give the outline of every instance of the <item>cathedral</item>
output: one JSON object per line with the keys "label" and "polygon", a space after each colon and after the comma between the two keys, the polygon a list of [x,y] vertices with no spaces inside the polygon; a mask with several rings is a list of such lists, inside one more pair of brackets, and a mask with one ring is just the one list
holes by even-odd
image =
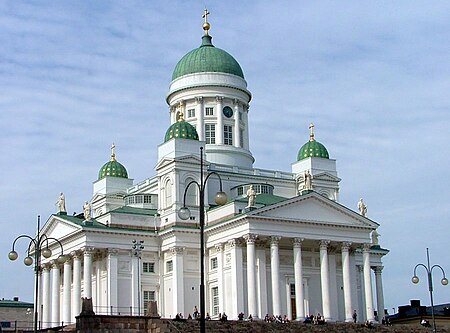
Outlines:
{"label": "cathedral", "polygon": [[[303,320],[307,315],[320,313],[326,321],[351,321],[355,311],[359,320],[381,320],[384,315],[382,276],[382,257],[390,251],[379,246],[377,229],[379,224],[366,217],[366,206],[361,199],[357,211],[339,204],[339,181],[336,164],[323,144],[316,140],[313,124],[305,125],[305,143],[294,156],[290,172],[255,168],[250,143],[248,113],[252,95],[248,89],[243,70],[235,58],[213,44],[207,10],[205,11],[201,44],[181,58],[174,68],[166,99],[170,112],[170,125],[157,148],[158,152],[154,175],[139,181],[132,180],[113,143],[110,158],[93,177],[93,196],[84,206],[84,214],[67,215],[63,192],[59,200],[58,211],[50,217],[40,232],[60,240],[65,258],[63,264],[56,258],[62,253],[59,243],[48,243],[53,256],[42,259],[37,307],[42,328],[73,322],[81,310],[81,297],[92,298],[95,314],[144,315],[149,301],[156,301],[158,314],[166,318],[173,318],[180,313],[186,317],[199,307],[201,271],[200,206],[204,206],[204,252],[206,312],[214,319],[225,312],[229,319],[237,319],[240,312],[255,318],[264,318],[266,314],[287,316],[293,320]],[[222,194],[221,200],[215,200],[217,193]]]}

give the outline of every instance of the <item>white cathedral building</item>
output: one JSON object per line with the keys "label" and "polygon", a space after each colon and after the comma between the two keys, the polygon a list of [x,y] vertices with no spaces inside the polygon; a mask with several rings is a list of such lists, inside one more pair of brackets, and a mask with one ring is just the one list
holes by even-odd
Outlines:
{"label": "white cathedral building", "polygon": [[[220,187],[220,180],[215,174],[208,178],[205,191],[205,257],[206,311],[214,318],[225,312],[230,319],[237,319],[240,312],[262,319],[266,314],[287,315],[292,319],[302,320],[306,315],[321,313],[327,321],[351,321],[355,309],[359,320],[375,320],[383,316],[382,257],[389,252],[378,244],[377,223],[366,217],[363,206],[360,212],[339,204],[339,181],[335,160],[330,158],[327,148],[316,140],[312,123],[309,132],[305,129],[305,143],[300,149],[290,172],[253,168],[254,158],[249,147],[249,104],[252,97],[240,65],[229,53],[214,46],[209,31],[210,26],[205,18],[201,45],[184,55],[174,69],[166,100],[170,110],[170,126],[159,147],[154,176],[135,183],[123,165],[118,162],[113,144],[110,160],[101,168],[93,185],[93,195],[86,208],[84,216],[71,216],[66,213],[62,203],[60,211],[50,217],[41,232],[60,241],[67,259],[63,264],[55,260],[60,253],[59,244],[51,243],[53,256],[42,261],[38,302],[39,318],[43,327],[72,322],[81,311],[81,297],[92,298],[95,314],[143,314],[148,301],[156,301],[161,317],[174,318],[177,312],[187,316],[199,302],[200,266],[199,191],[195,186],[186,187],[192,181],[200,182],[200,151],[205,154],[203,179],[211,172],[219,174],[228,202],[220,207],[213,202]],[[181,220],[177,213],[185,204],[192,213],[188,220]]]}

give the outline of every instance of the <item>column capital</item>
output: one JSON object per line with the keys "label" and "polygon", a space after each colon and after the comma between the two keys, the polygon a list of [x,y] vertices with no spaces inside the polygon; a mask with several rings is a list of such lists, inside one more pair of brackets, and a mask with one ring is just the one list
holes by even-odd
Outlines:
{"label": "column capital", "polygon": [[320,250],[326,250],[328,247],[330,243],[330,241],[328,240],[321,240],[320,243]]}
{"label": "column capital", "polygon": [[271,236],[270,240],[270,244],[273,245],[278,245],[280,240],[281,240],[281,237],[279,236]]}
{"label": "column capital", "polygon": [[366,244],[363,244],[362,248],[363,252],[369,252],[371,248],[372,244],[368,243],[364,243]]}
{"label": "column capital", "polygon": [[223,101],[224,97],[223,99],[223,96],[216,96],[215,98],[217,103],[218,102],[219,103]]}
{"label": "column capital", "polygon": [[350,248],[352,244],[352,242],[342,242],[341,246],[341,250],[344,251],[348,251]]}
{"label": "column capital", "polygon": [[80,253],[78,250],[75,250],[70,252],[70,256],[75,259],[80,258],[81,254]]}
{"label": "column capital", "polygon": [[372,268],[374,269],[373,270],[375,274],[376,275],[381,275],[382,271],[384,267],[385,266],[376,266]]}
{"label": "column capital", "polygon": [[304,240],[304,238],[294,238],[293,241],[293,246],[297,248],[300,247],[301,247],[302,243]]}
{"label": "column capital", "polygon": [[220,252],[219,253],[223,251],[224,247],[224,244],[222,243],[217,243],[219,244],[215,244],[215,248],[216,252]]}
{"label": "column capital", "polygon": [[183,247],[179,247],[180,246],[176,247],[173,247],[169,249],[171,251],[172,255],[184,254],[183,253],[185,248]]}
{"label": "column capital", "polygon": [[243,238],[246,240],[247,244],[254,244],[256,240],[257,236],[256,234],[248,234],[243,236]]}
{"label": "column capital", "polygon": [[240,242],[239,239],[230,239],[228,242],[228,246],[231,248],[237,247],[240,246]]}
{"label": "column capital", "polygon": [[233,104],[234,106],[238,106],[242,103],[236,98],[234,99],[233,100]]}
{"label": "column capital", "polygon": [[119,252],[119,249],[115,248],[108,248],[107,251],[108,255],[113,256],[117,256]]}
{"label": "column capital", "polygon": [[42,272],[43,271],[48,272],[50,269],[50,263],[45,263],[41,265]]}
{"label": "column capital", "polygon": [[59,264],[57,260],[51,260],[49,263],[52,269],[59,269]]}
{"label": "column capital", "polygon": [[95,250],[95,248],[93,247],[84,247],[81,249],[84,255],[93,255],[93,254]]}
{"label": "column capital", "polygon": [[202,96],[199,96],[195,97],[195,100],[197,104],[201,104],[203,101],[203,97]]}

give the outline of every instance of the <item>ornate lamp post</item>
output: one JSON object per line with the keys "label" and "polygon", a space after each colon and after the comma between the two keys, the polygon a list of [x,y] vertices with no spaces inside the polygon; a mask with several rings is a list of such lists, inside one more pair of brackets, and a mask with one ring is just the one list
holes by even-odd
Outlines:
{"label": "ornate lamp post", "polygon": [[138,291],[138,314],[140,317],[141,311],[141,294],[140,275],[140,264],[142,250],[144,249],[143,243],[145,242],[142,240],[138,241],[134,240],[132,240],[132,255],[138,258],[138,273],[137,277]]}
{"label": "ornate lamp post", "polygon": [[40,216],[38,216],[37,223],[37,233],[34,238],[27,235],[20,235],[13,241],[12,248],[8,255],[8,257],[12,262],[18,258],[18,254],[15,250],[15,245],[18,240],[22,238],[26,238],[29,239],[29,243],[27,251],[27,255],[24,259],[24,264],[30,267],[33,263],[33,258],[30,253],[34,252],[35,287],[34,304],[34,332],[37,332],[38,317],[39,299],[39,277],[41,261],[41,256],[45,258],[49,258],[52,256],[52,252],[49,247],[49,241],[54,241],[58,243],[61,249],[61,253],[56,260],[60,263],[64,263],[66,261],[66,257],[63,253],[63,247],[60,241],[55,238],[40,233]]}
{"label": "ornate lamp post", "polygon": [[205,201],[204,203],[205,187],[210,176],[214,174],[219,178],[220,186],[220,190],[215,197],[215,203],[219,205],[224,205],[227,201],[227,195],[222,190],[222,181],[220,175],[215,172],[209,172],[203,180],[203,147],[200,147],[200,184],[196,181],[192,181],[185,187],[183,202],[183,207],[179,210],[178,215],[182,220],[186,220],[190,218],[191,214],[189,208],[186,207],[186,195],[189,187],[193,184],[197,185],[199,192],[199,208],[200,230],[200,258],[201,266],[200,273],[201,277],[200,286],[200,333],[206,333],[205,318],[205,286],[204,282],[205,270],[205,265],[204,261],[205,257],[204,231],[205,217]]}
{"label": "ornate lamp post", "polygon": [[429,290],[430,295],[431,307],[432,318],[433,326],[433,332],[436,332],[436,327],[434,313],[433,292],[433,288],[432,273],[433,269],[437,267],[441,270],[443,274],[443,278],[441,280],[441,284],[445,286],[446,285],[448,284],[448,280],[445,276],[445,272],[441,266],[436,264],[430,267],[429,250],[428,248],[426,249],[427,253],[427,265],[420,263],[415,266],[414,271],[414,275],[411,280],[413,284],[418,284],[419,280],[418,276],[416,274],[416,269],[420,266],[421,266],[426,269],[427,274]]}

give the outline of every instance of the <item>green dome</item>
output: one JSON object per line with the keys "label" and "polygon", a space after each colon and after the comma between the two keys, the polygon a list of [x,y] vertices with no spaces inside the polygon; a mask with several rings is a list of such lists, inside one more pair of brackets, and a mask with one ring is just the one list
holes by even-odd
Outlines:
{"label": "green dome", "polygon": [[173,138],[181,138],[195,140],[199,140],[199,138],[195,127],[181,118],[181,119],[176,122],[170,126],[165,135],[165,139],[164,142],[166,142],[172,139]]}
{"label": "green dome", "polygon": [[299,161],[306,158],[311,157],[316,157],[329,159],[329,155],[327,150],[324,145],[319,142],[314,140],[315,141],[310,141],[304,144],[299,151],[297,159]]}
{"label": "green dome", "polygon": [[310,140],[302,146],[298,153],[297,160],[299,161],[306,158],[311,157],[317,157],[322,158],[329,159],[329,154],[327,150],[324,145],[314,139],[314,125],[312,122],[309,127],[310,131]]}
{"label": "green dome", "polygon": [[175,68],[172,77],[172,81],[184,75],[195,73],[208,72],[216,72],[232,74],[240,77],[244,79],[244,74],[238,62],[227,52],[221,49],[214,47],[211,41],[212,37],[208,35],[204,35],[202,38],[202,45],[198,48],[191,51],[184,56],[178,63]]}
{"label": "green dome", "polygon": [[115,145],[113,144],[111,148],[111,160],[103,165],[99,172],[98,176],[98,180],[99,180],[107,176],[113,177],[124,178],[128,178],[128,176],[126,168],[120,163],[116,160],[115,155]]}

